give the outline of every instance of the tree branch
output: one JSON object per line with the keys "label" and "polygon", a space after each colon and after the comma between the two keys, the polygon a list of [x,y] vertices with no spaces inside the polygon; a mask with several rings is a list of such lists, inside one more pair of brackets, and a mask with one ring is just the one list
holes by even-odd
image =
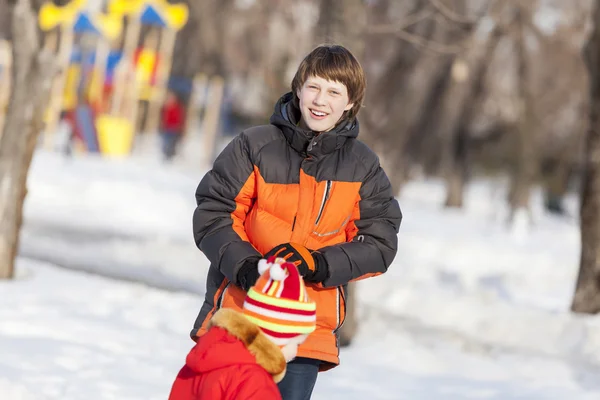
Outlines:
{"label": "tree branch", "polygon": [[[427,7],[408,16],[398,23],[382,24],[368,26],[366,32],[368,35],[381,34],[393,34],[402,39],[418,47],[433,53],[442,54],[455,54],[464,50],[464,46],[454,45],[447,45],[433,41],[407,31],[406,28],[419,23],[429,18],[442,16],[446,20],[462,25],[466,25],[467,29],[477,23],[477,18],[469,18],[456,13],[445,5],[439,0],[429,0],[429,4],[433,7]],[[484,11],[489,7],[490,1],[487,1]]]}
{"label": "tree branch", "polygon": [[397,23],[384,24],[380,24],[367,27],[367,34],[384,34],[397,33],[402,31],[409,27],[435,15],[435,10],[429,9],[426,8],[418,12],[413,13],[403,20]]}
{"label": "tree branch", "polygon": [[466,25],[470,26],[477,23],[477,18],[470,18],[459,14],[455,12],[448,7],[439,0],[429,0],[430,4],[442,15],[449,20],[455,23],[460,24]]}
{"label": "tree branch", "polygon": [[406,31],[400,31],[396,32],[396,36],[425,50],[440,54],[455,54],[463,51],[465,48],[457,45],[446,45],[430,40],[424,38],[424,37],[410,33]]}

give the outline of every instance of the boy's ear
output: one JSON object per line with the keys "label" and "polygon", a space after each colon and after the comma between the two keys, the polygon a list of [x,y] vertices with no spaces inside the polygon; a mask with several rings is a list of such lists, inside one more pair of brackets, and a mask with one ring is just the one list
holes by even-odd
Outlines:
{"label": "boy's ear", "polygon": [[296,96],[299,100],[300,98],[301,88],[298,88],[296,91]]}
{"label": "boy's ear", "polygon": [[352,108],[354,105],[354,103],[349,103],[344,109],[344,111],[348,111],[348,110],[352,109]]}

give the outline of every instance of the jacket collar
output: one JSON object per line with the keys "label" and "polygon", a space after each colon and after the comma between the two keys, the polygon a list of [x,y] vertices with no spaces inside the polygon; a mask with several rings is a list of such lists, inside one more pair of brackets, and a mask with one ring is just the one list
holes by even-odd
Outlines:
{"label": "jacket collar", "polygon": [[[330,131],[319,134],[313,131],[303,129],[298,126],[301,116],[300,111],[295,104],[292,92],[289,92],[282,96],[275,106],[273,115],[271,116],[270,123],[280,128],[290,146],[300,154],[305,155],[310,151],[317,153],[325,154],[330,153],[342,147],[347,140],[357,138],[359,131],[359,127],[358,120],[354,119],[350,121],[343,121]],[[314,146],[315,141],[318,145]],[[310,145],[312,141],[313,146]]]}
{"label": "jacket collar", "polygon": [[209,328],[213,326],[223,328],[242,342],[251,354],[255,356],[257,363],[271,375],[276,383],[280,382],[285,375],[287,364],[280,348],[276,345],[263,334],[259,327],[251,322],[242,314],[234,310],[223,308],[216,312],[209,322]]}

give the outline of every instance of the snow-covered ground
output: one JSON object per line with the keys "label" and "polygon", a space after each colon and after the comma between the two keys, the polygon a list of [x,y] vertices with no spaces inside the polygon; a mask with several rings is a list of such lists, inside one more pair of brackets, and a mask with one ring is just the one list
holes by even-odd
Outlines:
{"label": "snow-covered ground", "polygon": [[[195,188],[203,172],[177,164],[164,167],[146,157],[107,161],[91,157],[64,158],[40,151],[33,160],[16,281],[0,283],[0,399],[164,399],[191,343],[187,335],[202,301],[207,262],[192,242],[191,225]],[[361,327],[355,344],[342,352],[342,366],[320,376],[313,399],[600,399],[600,319],[574,316],[567,311],[577,272],[579,242],[576,221],[546,216],[538,206],[534,209],[535,224],[529,231],[522,226],[510,231],[505,227],[502,182],[476,182],[468,189],[466,210],[450,211],[441,209],[443,189],[439,182],[421,181],[409,184],[400,197],[404,218],[400,234],[398,256],[387,274],[359,283]],[[569,207],[575,214],[576,204],[572,198]]]}

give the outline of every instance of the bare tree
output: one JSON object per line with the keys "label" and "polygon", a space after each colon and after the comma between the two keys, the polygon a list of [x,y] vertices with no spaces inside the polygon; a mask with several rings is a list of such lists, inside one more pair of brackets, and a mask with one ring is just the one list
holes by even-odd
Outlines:
{"label": "bare tree", "polygon": [[345,3],[333,0],[320,0],[319,19],[317,23],[317,39],[324,42],[333,42],[339,39],[341,21],[344,4]]}
{"label": "bare tree", "polygon": [[584,55],[590,78],[589,85],[590,107],[589,123],[586,140],[585,169],[581,199],[580,219],[581,223],[581,246],[580,269],[572,305],[572,311],[593,314],[600,312],[600,0],[596,0],[592,20],[593,28],[584,49]]}
{"label": "bare tree", "polygon": [[580,53],[584,41],[585,21],[584,15],[589,16],[589,10],[582,7],[571,21],[560,26],[549,36],[540,31],[533,29],[531,31],[539,44],[536,56],[531,59],[531,67],[535,72],[532,77],[533,81],[532,91],[535,98],[535,114],[539,116],[536,121],[538,131],[543,133],[544,140],[538,142],[539,154],[540,175],[544,191],[545,210],[558,215],[565,215],[567,211],[563,203],[563,198],[571,188],[577,173],[582,155],[583,139],[588,121],[586,117],[588,98],[586,90],[588,86],[586,68]]}
{"label": "bare tree", "polygon": [[[442,133],[443,149],[441,165],[441,169],[446,179],[446,199],[445,206],[450,207],[462,207],[465,183],[469,173],[468,142],[468,131],[473,119],[484,89],[484,81],[488,68],[492,61],[495,50],[502,37],[502,31],[499,25],[495,25],[487,40],[485,41],[480,55],[468,66],[464,59],[458,59],[454,71],[453,85],[446,93],[446,112],[451,114],[438,120],[447,127],[445,134]],[[460,67],[472,72],[460,72]],[[466,74],[471,76],[460,76]]]}
{"label": "bare tree", "polygon": [[531,92],[530,64],[526,47],[526,41],[525,26],[530,20],[521,7],[515,7],[516,44],[517,70],[517,100],[519,116],[515,134],[515,161],[513,169],[509,198],[511,209],[510,218],[512,219],[518,210],[524,210],[530,213],[530,206],[529,202],[531,188],[537,175],[538,159],[536,137],[536,117],[534,113],[534,99]]}
{"label": "bare tree", "polygon": [[421,43],[434,43],[434,35],[443,36],[441,32],[436,30],[436,22],[432,17],[435,13],[427,0],[416,1],[411,9],[406,11],[406,17],[400,21],[388,21],[392,6],[399,6],[388,1],[383,0],[376,3],[372,8],[367,31],[365,58],[374,60],[365,65],[369,84],[365,102],[366,107],[362,114],[361,122],[367,134],[364,138],[378,153],[386,170],[391,172],[390,177],[394,193],[398,193],[408,175],[408,161],[404,157],[404,150],[410,136],[409,130],[414,117],[421,108],[422,101],[426,95],[425,90],[412,91],[415,74],[422,72],[430,73],[434,64],[431,59],[427,59]]}
{"label": "bare tree", "polygon": [[[411,159],[406,156],[406,149],[411,139],[423,137],[423,131],[431,128],[432,117],[439,110],[449,83],[452,63],[466,37],[471,35],[476,25],[475,20],[465,17],[465,0],[455,0],[449,8],[444,2],[432,0],[417,1],[405,11],[406,16],[398,21],[390,21],[389,16],[397,5],[385,0],[380,0],[370,5],[366,27],[366,39],[352,41],[365,49],[363,59],[370,87],[367,93],[366,108],[361,114],[360,120],[367,133],[367,140],[382,156],[396,193],[406,179],[406,175]],[[326,26],[318,26],[322,36],[335,39],[342,36],[339,32],[348,32],[349,27],[360,25],[344,16],[349,14],[350,2],[340,4],[333,14],[330,9],[331,1],[322,0],[320,22]],[[348,309],[347,320],[340,333],[341,344],[348,344],[358,327],[355,314],[356,288],[353,284],[348,287]],[[418,88],[413,85],[416,80],[421,84]]]}
{"label": "bare tree", "polygon": [[201,71],[209,75],[224,75],[225,65],[223,57],[224,53],[227,25],[227,13],[231,11],[233,0],[208,0],[196,1],[186,0],[190,10],[188,22],[177,35],[174,53],[172,72],[174,76],[191,78]]}
{"label": "bare tree", "polygon": [[11,33],[10,32],[10,16],[8,0],[0,0],[0,38],[10,40]]}
{"label": "bare tree", "polygon": [[0,278],[11,278],[14,274],[14,264],[19,242],[19,233],[22,222],[23,205],[27,192],[26,184],[28,171],[36,144],[36,140],[43,127],[43,117],[51,84],[52,72],[52,53],[42,47],[37,28],[37,10],[33,8],[30,0],[16,0],[11,11],[11,22],[13,65],[13,82],[7,117],[0,143]]}
{"label": "bare tree", "polygon": [[[401,3],[378,1],[373,8],[373,17],[367,28],[367,40],[366,51],[370,53],[367,58],[372,59],[367,70],[371,89],[367,94],[367,110],[362,119],[363,125],[367,128],[369,144],[380,154],[387,170],[394,171],[391,178],[393,188],[397,193],[408,177],[411,165],[420,164],[419,154],[415,155],[414,148],[421,146],[435,129],[443,106],[444,93],[450,88],[452,66],[456,57],[464,52],[480,18],[487,8],[488,2],[479,2],[475,11],[467,12],[467,2],[463,0],[444,1],[430,0],[411,1],[412,7]],[[400,3],[403,7],[405,16],[397,21],[390,21],[389,15],[398,14]],[[389,37],[395,38],[395,43],[389,43]],[[380,43],[388,35],[387,43]]]}

